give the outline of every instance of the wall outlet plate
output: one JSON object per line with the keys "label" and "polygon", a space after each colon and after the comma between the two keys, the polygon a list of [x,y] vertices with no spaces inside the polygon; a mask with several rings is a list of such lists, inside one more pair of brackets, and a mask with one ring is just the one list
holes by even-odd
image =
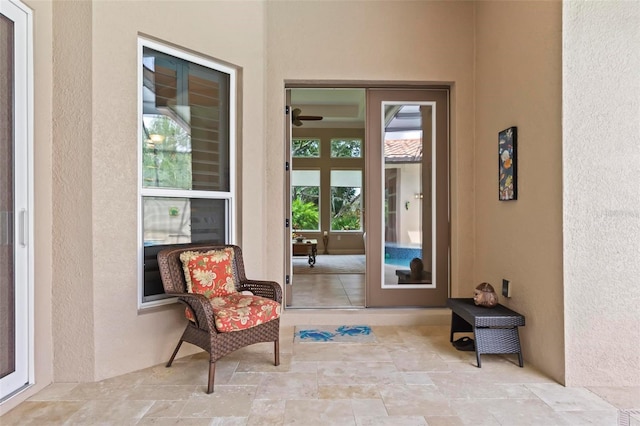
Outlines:
{"label": "wall outlet plate", "polygon": [[511,296],[511,284],[509,280],[503,279],[502,282],[502,295],[505,297],[510,298]]}

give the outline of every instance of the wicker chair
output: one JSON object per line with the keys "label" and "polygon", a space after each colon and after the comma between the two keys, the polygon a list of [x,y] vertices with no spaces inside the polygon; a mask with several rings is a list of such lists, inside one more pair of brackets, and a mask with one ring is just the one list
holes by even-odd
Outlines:
{"label": "wicker chair", "polygon": [[158,263],[164,289],[166,294],[178,297],[179,301],[185,304],[193,313],[194,321],[187,321],[186,328],[166,366],[170,367],[183,342],[191,343],[210,353],[209,375],[207,393],[213,393],[215,370],[215,362],[222,357],[240,348],[259,342],[274,342],[275,366],[279,365],[279,317],[268,322],[246,329],[229,332],[219,332],[216,328],[213,315],[213,309],[205,295],[188,293],[180,254],[185,251],[204,251],[232,247],[234,251],[234,262],[235,274],[237,278],[236,288],[239,292],[248,291],[257,296],[261,296],[282,303],[282,289],[278,283],[270,281],[262,281],[248,280],[245,275],[241,249],[236,246],[189,244],[162,250],[158,254]]}

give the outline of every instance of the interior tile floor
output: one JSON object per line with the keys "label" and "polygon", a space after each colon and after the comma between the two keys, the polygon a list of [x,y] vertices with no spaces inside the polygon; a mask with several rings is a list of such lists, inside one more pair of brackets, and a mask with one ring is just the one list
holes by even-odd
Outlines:
{"label": "interior tile floor", "polygon": [[640,387],[565,388],[526,363],[524,368],[517,367],[515,356],[483,355],[482,368],[476,368],[474,352],[459,352],[448,342],[449,327],[440,326],[373,326],[376,343],[293,343],[294,327],[281,327],[281,366],[273,366],[272,343],[257,344],[237,351],[218,361],[214,394],[205,394],[207,375],[207,354],[200,353],[178,359],[170,369],[160,365],[96,383],[54,383],[0,418],[1,425],[208,425],[506,425],[600,425],[637,424],[636,415],[640,415]]}
{"label": "interior tile floor", "polygon": [[293,290],[291,308],[364,308],[365,274],[294,274],[293,281]]}

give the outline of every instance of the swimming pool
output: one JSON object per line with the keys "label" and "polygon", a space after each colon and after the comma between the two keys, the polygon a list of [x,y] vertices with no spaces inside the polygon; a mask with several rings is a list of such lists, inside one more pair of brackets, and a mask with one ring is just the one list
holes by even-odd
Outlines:
{"label": "swimming pool", "polygon": [[418,245],[400,245],[396,243],[385,243],[385,248],[384,263],[388,265],[392,265],[408,267],[413,258],[422,258],[422,248]]}

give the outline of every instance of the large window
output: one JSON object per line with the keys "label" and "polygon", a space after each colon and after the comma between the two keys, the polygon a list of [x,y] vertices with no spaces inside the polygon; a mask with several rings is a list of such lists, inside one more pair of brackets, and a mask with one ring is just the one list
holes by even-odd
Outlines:
{"label": "large window", "polygon": [[229,243],[234,241],[235,171],[235,71],[214,61],[174,49],[146,39],[139,39],[140,126],[140,256],[141,262],[140,305],[145,307],[167,302],[157,268],[156,254],[163,248],[193,242]]}
{"label": "large window", "polygon": [[361,220],[362,199],[361,195],[362,183],[362,170],[331,170],[331,230],[336,231],[362,231]]}

